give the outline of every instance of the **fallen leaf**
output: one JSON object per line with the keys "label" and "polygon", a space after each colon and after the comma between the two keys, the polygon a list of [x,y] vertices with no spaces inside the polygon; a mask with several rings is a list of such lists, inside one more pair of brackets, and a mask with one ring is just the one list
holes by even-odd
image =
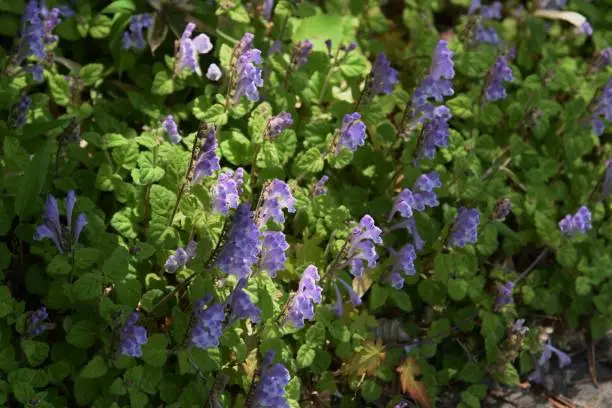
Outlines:
{"label": "fallen leaf", "polygon": [[385,348],[382,342],[376,341],[374,342],[365,342],[362,346],[362,348],[351,357],[344,369],[344,373],[348,375],[355,375],[360,376],[365,374],[370,375],[374,374],[385,359],[386,355]]}
{"label": "fallen leaf", "polygon": [[413,357],[409,357],[404,362],[404,363],[397,367],[397,371],[400,375],[400,383],[402,392],[409,395],[421,404],[425,408],[429,408],[433,406],[428,395],[425,383],[416,380],[415,376],[420,374],[420,369],[417,362]]}

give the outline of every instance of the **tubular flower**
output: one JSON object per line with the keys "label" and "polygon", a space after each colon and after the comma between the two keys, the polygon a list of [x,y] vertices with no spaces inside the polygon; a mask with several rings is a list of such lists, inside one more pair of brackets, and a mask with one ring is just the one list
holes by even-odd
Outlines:
{"label": "tubular flower", "polygon": [[329,178],[327,175],[323,175],[316,183],[314,189],[314,196],[317,196],[326,195],[328,191],[325,185]]}
{"label": "tubular flower", "polygon": [[370,79],[368,83],[368,90],[366,91],[368,95],[386,94],[388,95],[392,93],[394,85],[398,82],[398,72],[390,66],[392,65],[384,53],[380,53],[376,59],[370,75]]}
{"label": "tubular flower", "polygon": [[219,345],[219,340],[222,334],[224,316],[224,307],[220,304],[214,304],[203,309],[208,302],[211,296],[206,296],[197,302],[194,309],[195,322],[191,330],[190,340],[193,345],[198,348],[205,349],[216,347]]}
{"label": "tubular flower", "polygon": [[31,104],[31,99],[28,95],[24,95],[19,101],[19,102],[12,107],[11,112],[11,127],[16,128],[20,128],[25,124],[27,115]]}
{"label": "tubular flower", "polygon": [[366,125],[361,120],[361,115],[357,112],[350,114],[346,114],[343,118],[342,126],[340,130],[339,141],[336,148],[336,155],[344,148],[348,148],[351,152],[355,152],[359,146],[365,145],[366,129]]}
{"label": "tubular flower", "polygon": [[353,305],[357,306],[361,305],[362,301],[358,294],[357,294],[349,284],[342,279],[340,277],[334,281],[334,287],[336,295],[336,300],[335,305],[332,310],[335,315],[339,317],[343,315],[343,303],[341,294],[339,288],[338,283],[346,289],[349,295],[350,300]]}
{"label": "tubular flower", "polygon": [[120,331],[120,335],[119,350],[121,354],[132,357],[142,357],[142,345],[146,344],[148,340],[147,333],[145,328],[136,324],[136,323],[140,317],[140,313],[134,312],[130,316]]}
{"label": "tubular flower", "polygon": [[449,242],[452,247],[464,247],[469,243],[475,244],[477,242],[478,228],[480,221],[480,214],[478,209],[468,209],[464,207],[460,207],[456,218],[451,229]]}
{"label": "tubular flower", "polygon": [[288,314],[288,319],[296,328],[303,328],[305,320],[313,320],[314,316],[314,304],[320,304],[322,300],[322,289],[317,283],[320,279],[317,268],[313,265],[309,265],[304,271],[298,287],[298,291],[292,301]]}
{"label": "tubular flower", "polygon": [[498,309],[506,305],[514,303],[513,292],[515,285],[514,281],[509,281],[497,287],[498,288],[495,306]]}
{"label": "tubular flower", "polygon": [[68,192],[66,199],[66,212],[67,224],[65,228],[60,224],[58,204],[56,198],[52,195],[48,195],[44,208],[43,223],[37,227],[33,239],[39,241],[46,238],[51,239],[54,244],[60,253],[69,252],[73,244],[77,242],[83,229],[87,224],[87,219],[84,213],[78,215],[76,221],[73,226],[73,209],[76,202],[76,196],[73,190]]}
{"label": "tubular flower", "polygon": [[207,177],[213,174],[213,172],[220,169],[220,160],[216,153],[217,145],[216,134],[216,130],[215,126],[210,126],[202,142],[202,146],[200,150],[199,155],[195,163],[192,184],[196,183],[204,177]]}
{"label": "tubular flower", "polygon": [[308,56],[311,51],[313,47],[313,43],[308,40],[298,41],[293,51],[292,61],[296,69],[298,69],[305,64],[306,64]]}
{"label": "tubular flower", "polygon": [[561,232],[569,236],[575,235],[576,233],[584,234],[589,231],[592,227],[591,222],[591,214],[586,206],[582,206],[576,213],[572,215],[570,214],[563,218],[559,223],[559,227]]}
{"label": "tubular flower", "polygon": [[571,364],[571,357],[562,351],[556,348],[551,344],[550,338],[547,343],[544,344],[542,353],[536,364],[535,370],[529,375],[528,379],[537,383],[543,383],[543,375],[550,370],[550,360],[553,353],[556,355],[559,361],[559,368],[562,368],[570,364]]}
{"label": "tubular flower", "polygon": [[260,321],[260,310],[254,304],[244,289],[247,283],[247,279],[243,278],[238,283],[230,295],[227,301],[231,311],[229,321],[233,322],[237,320],[251,319],[252,322],[256,324]]}
{"label": "tubular flower", "polygon": [[488,20],[500,20],[502,17],[502,4],[498,0],[489,6],[482,6],[479,0],[473,0],[468,11],[468,15],[474,15],[477,10],[480,10],[480,19],[477,23],[474,33],[473,40],[477,43],[486,43],[494,45],[500,44],[500,41],[496,31],[493,27],[485,27],[484,22]]}
{"label": "tubular flower", "polygon": [[221,250],[215,265],[225,273],[234,275],[239,278],[244,278],[250,275],[253,265],[257,262],[259,253],[259,231],[253,220],[252,212],[248,203],[244,203],[239,205],[235,213],[233,223],[228,233],[227,239]]}
{"label": "tubular flower", "polygon": [[259,380],[256,386],[254,395],[255,401],[255,406],[263,408],[288,408],[290,407],[285,394],[285,390],[291,378],[289,372],[284,365],[280,363],[272,364],[275,355],[271,352],[262,363],[262,367]]}
{"label": "tubular flower", "polygon": [[346,258],[340,265],[342,267],[349,266],[352,275],[356,277],[360,277],[365,269],[366,263],[369,268],[375,267],[378,259],[378,254],[376,253],[375,244],[381,244],[382,240],[381,236],[382,230],[375,225],[375,221],[371,216],[366,214],[362,218],[358,226],[353,229],[348,246]]}
{"label": "tubular flower", "polygon": [[391,248],[389,249],[395,260],[389,279],[389,280],[394,288],[399,289],[403,288],[404,282],[404,276],[413,276],[416,272],[414,264],[416,257],[415,247],[411,244],[407,244],[397,252]]}
{"label": "tubular flower", "polygon": [[198,60],[199,54],[206,54],[210,52],[213,47],[209,37],[205,34],[200,34],[192,39],[193,32],[195,28],[195,23],[188,23],[183,32],[179,42],[177,60],[178,61],[177,68],[178,72],[187,71],[201,76],[201,71]]}
{"label": "tubular flower", "polygon": [[30,337],[34,337],[40,335],[52,326],[48,323],[44,323],[48,318],[48,313],[46,307],[43,306],[37,310],[31,313],[28,319],[27,324],[27,335]]}
{"label": "tubular flower", "polygon": [[267,128],[267,135],[270,139],[274,139],[280,135],[284,130],[292,126],[293,120],[291,114],[287,112],[282,112],[278,115],[273,117],[268,121]]}
{"label": "tubular flower", "polygon": [[26,6],[22,19],[21,37],[16,59],[17,64],[21,64],[23,60],[29,57],[35,57],[41,60],[45,58],[45,46],[54,44],[58,41],[58,37],[52,34],[53,29],[61,22],[60,15],[60,11],[57,7],[50,10],[41,1],[40,3],[35,0],[30,0]]}
{"label": "tubular flower", "polygon": [[164,121],[163,120],[162,126],[164,130],[168,135],[172,142],[172,143],[177,144],[181,141],[181,136],[178,130],[178,126],[174,120],[173,115],[168,115]]}
{"label": "tubular flower", "polygon": [[608,122],[612,122],[612,78],[606,84],[601,95],[595,104],[592,112],[591,121],[592,128],[597,136],[601,136],[604,133],[605,125],[603,118]]}
{"label": "tubular flower", "polygon": [[235,172],[229,171],[219,174],[218,180],[213,193],[213,197],[214,201],[213,206],[213,210],[218,213],[225,215],[227,215],[230,209],[236,209],[239,203],[239,197],[242,192],[244,169],[238,168]]}

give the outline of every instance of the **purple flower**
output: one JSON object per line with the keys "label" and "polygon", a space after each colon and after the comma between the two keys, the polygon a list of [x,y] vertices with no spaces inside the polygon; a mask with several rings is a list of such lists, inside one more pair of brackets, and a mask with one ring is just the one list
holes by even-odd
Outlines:
{"label": "purple flower", "polygon": [[122,49],[128,49],[133,48],[141,50],[145,48],[146,44],[144,36],[144,29],[152,26],[153,21],[151,16],[148,12],[143,14],[135,15],[130,18],[129,29],[124,32],[122,40]]}
{"label": "purple flower", "polygon": [[260,321],[260,310],[253,303],[248,294],[244,291],[244,287],[246,287],[247,279],[243,277],[237,284],[235,288],[230,295],[227,301],[231,311],[229,321],[233,322],[237,320],[251,319],[252,322],[256,324]]}
{"label": "purple flower", "polygon": [[513,304],[514,302],[513,296],[513,292],[515,285],[514,281],[509,281],[497,287],[498,288],[495,306],[497,310],[504,306],[509,304]]}
{"label": "purple flower", "polygon": [[502,4],[497,1],[490,6],[481,6],[480,1],[473,1],[468,11],[468,15],[473,15],[479,8],[481,19],[477,21],[474,33],[474,41],[477,43],[486,43],[496,45],[500,43],[497,33],[493,27],[486,27],[482,22],[489,20],[499,20],[502,16]]}
{"label": "purple flower", "polygon": [[525,320],[526,319],[519,319],[514,322],[514,323],[511,329],[513,333],[519,335],[524,336],[529,330],[529,328],[524,326]]}
{"label": "purple flower", "polygon": [[298,41],[293,51],[292,61],[295,66],[295,69],[298,69],[305,64],[306,64],[308,56],[311,51],[313,47],[313,43],[308,40]]}
{"label": "purple flower", "polygon": [[31,73],[34,80],[34,81],[39,82],[43,82],[44,80],[44,70],[41,64],[36,64],[25,68],[25,71]]}
{"label": "purple flower", "polygon": [[221,304],[214,304],[203,309],[210,297],[206,297],[197,302],[194,308],[194,313],[195,321],[190,333],[191,343],[196,347],[202,349],[207,349],[219,346],[219,340],[222,334],[223,322],[225,317],[224,312],[224,306]]}
{"label": "purple flower", "polygon": [[593,30],[591,26],[588,22],[589,21],[584,21],[579,28],[579,32],[588,36],[590,36],[593,34]]}
{"label": "purple flower", "polygon": [[422,138],[420,150],[417,157],[434,158],[436,153],[437,148],[443,148],[448,146],[449,140],[449,126],[448,122],[452,117],[451,111],[445,105],[434,107],[431,119],[425,123]]}
{"label": "purple flower", "polygon": [[12,107],[11,112],[11,127],[15,128],[19,128],[23,126],[26,121],[26,117],[30,107],[31,103],[31,99],[29,95],[24,95],[19,101],[19,102]]}
{"label": "purple flower", "polygon": [[219,174],[218,180],[213,193],[214,202],[213,207],[214,211],[221,214],[227,215],[230,209],[236,209],[239,203],[239,197],[242,192],[242,188],[244,172],[243,168],[238,168],[235,172],[229,171]]}
{"label": "purple flower", "polygon": [[16,62],[19,64],[25,59],[32,56],[42,59],[45,57],[45,46],[57,42],[58,37],[51,32],[61,21],[59,17],[60,13],[59,9],[55,8],[49,11],[47,7],[41,1],[40,5],[36,0],[30,0],[26,6],[22,19],[21,37],[17,54]]}
{"label": "purple flower", "polygon": [[277,272],[285,269],[286,256],[286,252],[289,247],[288,243],[286,241],[285,234],[280,231],[267,231],[262,233],[262,237],[260,261],[261,268],[267,272],[272,277],[276,277]]}
{"label": "purple flower", "polygon": [[366,125],[361,120],[361,115],[357,112],[346,114],[343,118],[342,128],[339,130],[340,136],[339,142],[336,148],[336,155],[344,148],[348,148],[350,151],[355,152],[359,146],[365,145],[366,129]]}
{"label": "purple flower", "polygon": [[218,65],[214,63],[211,63],[208,68],[207,71],[206,76],[209,80],[214,81],[218,81],[222,76],[222,72]]}
{"label": "purple flower", "polygon": [[175,273],[179,269],[187,264],[191,260],[196,256],[197,245],[196,241],[191,240],[186,248],[181,247],[177,248],[174,254],[169,256],[165,263],[165,268],[167,272],[171,273]]}
{"label": "purple flower", "polygon": [[504,86],[504,82],[512,82],[514,79],[511,68],[508,65],[505,57],[500,55],[489,73],[485,89],[485,97],[487,101],[495,101],[503,99],[507,96]]}
{"label": "purple flower", "polygon": [[366,214],[361,219],[358,226],[353,229],[348,247],[346,258],[340,265],[342,267],[349,266],[353,276],[360,277],[364,271],[366,263],[369,268],[375,267],[378,259],[378,254],[376,253],[375,244],[381,244],[382,240],[381,236],[382,230],[375,225],[375,221],[371,216]]}
{"label": "purple flower", "polygon": [[280,135],[284,130],[292,126],[293,120],[291,114],[287,112],[283,112],[269,119],[267,126],[267,135],[270,139],[274,139]]}
{"label": "purple flower", "polygon": [[126,322],[120,331],[119,352],[124,355],[132,357],[142,357],[142,345],[146,344],[148,340],[147,333],[145,328],[136,324],[140,317],[140,313],[134,312],[128,318]]}
{"label": "purple flower", "polygon": [[332,55],[332,43],[331,39],[328,39],[324,41],[324,43],[328,52],[328,55],[331,59]]}
{"label": "purple flower", "polygon": [[540,0],[539,4],[541,9],[561,9],[565,7],[566,6],[567,0]]}
{"label": "purple flower", "polygon": [[329,177],[327,175],[323,175],[316,183],[314,187],[314,196],[317,196],[326,195],[328,191],[325,185],[328,180]]}
{"label": "purple flower", "polygon": [[556,355],[559,361],[559,368],[562,368],[570,364],[571,364],[571,357],[565,353],[551,345],[551,341],[549,338],[548,342],[543,345],[543,350],[541,355],[536,364],[534,372],[529,375],[528,379],[537,383],[543,383],[543,374],[549,371],[550,367],[550,360],[553,353]]}
{"label": "purple flower", "polygon": [[398,72],[390,66],[392,65],[384,53],[380,53],[376,59],[370,75],[370,79],[368,83],[368,90],[366,91],[369,95],[386,94],[388,95],[392,93],[394,85],[398,82]]}
{"label": "purple flower", "polygon": [[232,274],[239,278],[244,278],[250,275],[253,265],[257,262],[259,253],[259,231],[253,220],[252,212],[248,203],[244,203],[239,205],[235,213],[233,223],[228,233],[227,239],[221,250],[217,260],[215,264],[219,269],[228,274]]}
{"label": "purple flower", "polygon": [[301,329],[304,325],[304,320],[314,320],[314,304],[320,304],[322,300],[322,288],[317,283],[320,279],[317,268],[313,265],[309,265],[304,271],[298,287],[298,291],[292,301],[288,314],[288,320],[296,327]]}
{"label": "purple flower", "polygon": [[261,226],[265,225],[270,218],[275,222],[282,225],[285,221],[283,209],[287,209],[291,213],[295,213],[295,200],[288,185],[285,182],[275,179],[265,187],[263,194],[263,202],[262,207],[259,213],[257,223]]}
{"label": "purple flower", "polygon": [[211,125],[202,143],[198,158],[195,163],[194,173],[192,181],[192,184],[197,183],[201,178],[210,176],[215,171],[220,169],[220,160],[216,153],[217,144],[216,135],[216,127]]}
{"label": "purple flower", "polygon": [[443,79],[452,80],[455,74],[454,67],[454,63],[452,58],[454,54],[448,47],[448,43],[444,40],[440,40],[438,43],[434,52],[430,76],[434,81],[439,81]]}
{"label": "purple flower", "polygon": [[495,208],[492,215],[492,219],[499,221],[503,221],[510,214],[512,207],[512,201],[508,198],[504,198],[497,201]]}
{"label": "purple flower", "polygon": [[612,158],[606,161],[606,167],[604,177],[602,184],[602,188],[601,197],[602,200],[611,195],[612,195]]}
{"label": "purple flower", "polygon": [[480,214],[477,208],[469,209],[464,207],[460,207],[456,218],[453,224],[450,234],[449,242],[452,247],[464,247],[469,243],[475,244],[477,242],[478,232],[478,228],[480,221]]}
{"label": "purple flower", "polygon": [[270,21],[272,20],[272,14],[274,7],[274,0],[263,0],[263,16],[265,20]]}
{"label": "purple flower", "polygon": [[361,305],[362,301],[358,294],[353,290],[352,286],[340,278],[339,278],[334,281],[334,288],[336,295],[336,301],[334,306],[332,310],[335,315],[339,317],[343,315],[343,304],[341,294],[338,285],[338,283],[346,289],[349,295],[350,300],[353,306],[357,306]]}
{"label": "purple flower", "polygon": [[53,195],[48,195],[44,208],[43,223],[37,227],[33,239],[39,241],[46,238],[51,239],[60,253],[67,252],[71,250],[73,244],[77,242],[83,229],[87,224],[87,219],[84,213],[79,214],[76,221],[73,226],[73,209],[76,202],[76,196],[73,190],[68,192],[66,199],[66,212],[67,224],[65,228],[60,224],[58,204],[56,199]]}
{"label": "purple flower", "polygon": [[478,24],[475,29],[474,34],[474,41],[477,43],[482,43],[486,44],[497,45],[501,43],[501,42],[496,31],[493,27],[486,27],[482,24]]}
{"label": "purple flower", "polygon": [[46,307],[43,306],[37,310],[31,313],[28,319],[27,324],[27,333],[28,337],[33,337],[37,336],[41,334],[50,328],[50,324],[45,322],[48,318],[48,313]]}
{"label": "purple flower", "polygon": [[389,279],[393,287],[397,289],[403,288],[404,282],[404,276],[413,276],[416,272],[414,264],[416,257],[415,247],[411,244],[407,244],[397,252],[390,247],[389,250],[395,259],[394,264]]}
{"label": "purple flower", "polygon": [[390,214],[388,220],[389,222],[398,211],[403,218],[409,218],[413,216],[413,209],[420,212],[424,211],[426,207],[434,207],[439,205],[436,194],[433,190],[442,186],[439,174],[433,170],[432,172],[419,176],[412,191],[407,188],[402,190],[395,200]]}
{"label": "purple flower", "polygon": [[602,69],[611,64],[612,62],[612,47],[609,47],[602,50],[597,54],[596,61],[596,68],[598,69]]}
{"label": "purple flower", "polygon": [[289,372],[282,363],[270,364],[274,357],[272,353],[272,356],[267,356],[266,362],[262,363],[262,367],[259,380],[256,387],[254,396],[255,400],[255,406],[263,408],[288,408],[290,407],[285,394],[285,389],[291,378]]}
{"label": "purple flower", "polygon": [[250,100],[255,102],[259,100],[259,95],[258,88],[263,87],[262,70],[255,64],[261,64],[262,62],[260,49],[253,48],[253,42],[254,36],[250,33],[246,33],[237,45],[236,55],[238,55],[234,68],[235,88],[232,102],[237,103],[244,94]]}
{"label": "purple flower", "polygon": [[173,115],[168,115],[163,122],[162,126],[164,130],[168,135],[171,139],[172,143],[177,144],[181,141],[181,136],[178,130],[178,126],[174,120]]}
{"label": "purple flower", "polygon": [[195,28],[195,24],[190,22],[186,26],[182,35],[179,41],[178,53],[177,57],[178,63],[177,68],[178,72],[187,71],[201,76],[201,71],[198,60],[199,54],[206,54],[210,52],[213,47],[209,37],[205,34],[201,34],[192,39],[193,32]]}
{"label": "purple flower", "polygon": [[600,96],[595,103],[592,111],[591,120],[592,129],[597,136],[601,136],[605,129],[605,124],[602,117],[608,122],[612,122],[612,78],[606,84]]}
{"label": "purple flower", "polygon": [[592,228],[591,221],[591,214],[586,206],[583,206],[573,215],[570,214],[563,218],[559,223],[559,227],[562,233],[571,236],[577,233],[584,234]]}

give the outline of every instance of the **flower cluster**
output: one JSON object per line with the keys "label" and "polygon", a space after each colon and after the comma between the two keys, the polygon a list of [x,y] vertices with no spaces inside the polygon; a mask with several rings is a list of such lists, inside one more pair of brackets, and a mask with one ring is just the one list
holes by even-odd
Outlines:
{"label": "flower cluster", "polygon": [[394,85],[398,82],[398,72],[390,66],[392,65],[384,53],[378,55],[371,72],[366,93],[371,96],[379,94],[386,94],[388,95],[392,93]]}
{"label": "flower cluster", "polygon": [[52,34],[53,29],[61,22],[60,15],[60,11],[57,7],[50,10],[41,1],[40,3],[36,0],[30,0],[26,6],[22,19],[22,25],[21,38],[17,54],[16,63],[19,64],[25,59],[32,56],[41,60],[45,58],[45,46],[53,44],[58,41],[58,37]]}
{"label": "flower cluster", "polygon": [[497,309],[498,309],[506,305],[514,303],[513,292],[515,287],[515,283],[513,281],[509,281],[500,285],[498,288],[496,300],[495,305]]}
{"label": "flower cluster", "polygon": [[228,171],[219,174],[218,180],[213,193],[213,210],[218,213],[227,215],[230,209],[236,209],[239,203],[239,197],[242,192],[242,188],[244,175],[244,169],[240,167],[234,171],[236,172]]}
{"label": "flower cluster", "polygon": [[541,384],[544,380],[543,375],[549,370],[550,366],[550,360],[553,353],[556,355],[559,361],[559,368],[562,368],[570,364],[571,364],[571,357],[562,351],[552,346],[550,339],[543,346],[543,350],[541,355],[536,364],[535,370],[528,376],[529,380]]}
{"label": "flower cluster", "polygon": [[286,209],[291,213],[295,213],[295,200],[288,185],[285,182],[275,179],[264,188],[262,209],[259,212],[257,221],[258,225],[263,226],[270,219],[279,224],[283,224],[286,220],[282,209]]}
{"label": "flower cluster", "polygon": [[266,136],[271,139],[275,139],[277,137],[286,129],[292,126],[293,120],[291,114],[287,112],[282,112],[268,120]]}
{"label": "flower cluster", "polygon": [[264,408],[290,408],[285,393],[285,389],[291,379],[290,374],[284,365],[280,363],[272,364],[274,357],[274,353],[269,353],[262,365],[259,381],[256,387],[254,396],[256,406]]}
{"label": "flower cluster", "polygon": [[449,50],[448,43],[444,40],[440,40],[435,48],[430,73],[421,82],[415,91],[412,97],[412,102],[416,116],[425,115],[426,118],[432,112],[432,108],[429,104],[428,99],[433,98],[436,102],[441,102],[445,96],[452,96],[454,93],[451,82],[455,74],[453,58],[453,52]]}
{"label": "flower cluster", "polygon": [[591,122],[592,128],[596,135],[601,136],[603,133],[605,128],[605,124],[602,117],[608,122],[612,122],[612,79],[608,81],[594,106],[591,117]]}
{"label": "flower cluster", "polygon": [[507,96],[506,90],[504,87],[504,82],[510,82],[514,81],[513,73],[506,60],[507,56],[499,56],[495,63],[489,72],[486,83],[484,93],[486,101],[495,101],[503,99]]}
{"label": "flower cluster", "polygon": [[362,275],[366,265],[371,268],[375,267],[378,259],[378,255],[376,251],[375,244],[382,244],[382,230],[375,225],[375,221],[371,216],[366,214],[361,219],[358,226],[353,229],[348,245],[348,249],[345,260],[341,263],[341,267],[349,266],[352,275],[358,277]]}
{"label": "flower cluster", "polygon": [[198,301],[194,308],[194,315],[195,321],[192,327],[190,336],[191,342],[194,346],[203,349],[213,348],[219,346],[219,340],[222,334],[223,322],[225,317],[224,312],[224,308],[222,304],[214,304],[205,308],[204,307],[209,301],[211,297],[207,296],[205,298]]}
{"label": "flower cluster", "polygon": [[244,203],[239,205],[235,213],[233,223],[228,233],[227,239],[221,250],[215,265],[225,273],[234,275],[241,279],[249,276],[252,270],[252,266],[257,262],[259,253],[259,231],[253,220],[252,212],[248,203]]}
{"label": "flower cluster", "polygon": [[195,257],[197,248],[197,243],[193,240],[189,242],[186,248],[181,247],[177,248],[174,254],[168,257],[165,263],[165,268],[167,272],[171,273],[175,273],[179,269],[187,264],[191,260]]}
{"label": "flower cluster", "polygon": [[434,189],[440,188],[442,185],[439,174],[435,171],[420,175],[415,184],[413,190],[406,188],[402,190],[395,200],[390,214],[388,220],[390,221],[398,211],[403,218],[411,218],[415,210],[420,212],[424,211],[426,207],[435,208],[439,203]]}
{"label": "flower cluster", "polygon": [[307,39],[303,41],[299,41],[295,46],[292,57],[292,62],[295,68],[298,69],[306,63],[308,56],[311,51],[313,47],[313,43]]}
{"label": "flower cluster", "polygon": [[449,242],[452,247],[464,247],[469,243],[475,244],[477,242],[478,232],[478,227],[480,223],[480,213],[477,208],[469,209],[463,207],[459,207],[458,214],[454,222],[450,233]]}
{"label": "flower cluster", "polygon": [[235,53],[237,57],[233,68],[234,74],[235,87],[233,97],[233,102],[237,103],[244,94],[250,101],[259,101],[259,95],[258,88],[263,86],[262,70],[255,64],[261,64],[262,62],[260,49],[253,48],[254,35],[250,33],[246,33],[237,45],[237,49]]}
{"label": "flower cluster", "polygon": [[272,277],[276,276],[277,272],[285,269],[286,256],[286,252],[289,247],[284,233],[280,231],[267,231],[262,233],[261,252],[260,266],[264,270]]}
{"label": "flower cluster", "polygon": [[200,34],[194,38],[191,38],[195,27],[195,23],[188,23],[185,28],[179,41],[178,50],[176,70],[180,72],[186,71],[192,73],[196,73],[197,75],[201,75],[201,71],[198,60],[199,54],[206,54],[210,52],[213,47],[209,37],[205,34]]}
{"label": "flower cluster", "polygon": [[44,322],[48,319],[48,313],[46,307],[43,306],[31,314],[27,322],[27,333],[29,337],[34,337],[39,335],[46,331],[50,326],[50,324]]}
{"label": "flower cluster", "polygon": [[322,300],[322,288],[317,283],[320,279],[317,268],[313,265],[309,265],[304,271],[298,287],[298,291],[292,301],[288,314],[288,319],[295,327],[299,328],[304,327],[304,321],[314,319],[314,304],[320,304]]}
{"label": "flower cluster", "polygon": [[575,214],[569,214],[564,217],[559,223],[559,227],[562,233],[571,236],[577,233],[584,234],[592,228],[591,221],[591,214],[586,206],[582,206]]}
{"label": "flower cluster", "polygon": [[136,324],[140,317],[140,313],[134,312],[128,318],[126,322],[120,331],[119,352],[124,355],[132,357],[142,357],[142,346],[147,343],[148,339],[147,333],[145,328]]}
{"label": "flower cluster", "polygon": [[68,191],[66,199],[66,214],[67,224],[65,228],[60,224],[60,217],[58,205],[56,198],[52,195],[48,195],[44,208],[43,223],[37,227],[36,231],[33,238],[38,241],[46,238],[51,239],[54,244],[60,253],[64,253],[70,251],[73,244],[77,242],[83,229],[87,224],[87,218],[84,213],[78,215],[75,223],[73,225],[73,210],[77,200],[74,191]]}
{"label": "flower cluster", "polygon": [[165,119],[162,124],[163,129],[167,134],[172,142],[172,143],[177,144],[181,141],[181,136],[179,132],[178,127],[174,119],[173,115],[168,115]]}
{"label": "flower cluster", "polygon": [[129,49],[134,48],[140,50],[145,48],[146,44],[143,32],[145,28],[149,28],[152,26],[153,20],[149,13],[142,13],[144,14],[135,15],[130,18],[129,29],[124,32],[122,40],[122,49]]}
{"label": "flower cluster", "polygon": [[477,43],[484,43],[496,45],[500,44],[500,40],[495,29],[489,26],[487,28],[484,24],[485,21],[490,20],[499,20],[502,16],[502,3],[496,0],[491,6],[482,6],[480,0],[473,0],[468,10],[468,15],[474,15],[476,11],[480,10],[480,18],[475,28],[473,40]]}
{"label": "flower cluster", "polygon": [[220,169],[220,160],[216,153],[217,146],[216,131],[215,126],[210,126],[203,140],[199,155],[195,163],[192,183],[195,184],[204,177],[207,177],[213,174],[213,172]]}
{"label": "flower cluster", "polygon": [[315,184],[313,194],[314,192],[314,196],[319,196],[326,195],[328,191],[325,185],[329,178],[327,175],[323,175]]}
{"label": "flower cluster", "polygon": [[344,148],[348,148],[351,152],[355,152],[359,146],[364,146],[366,134],[366,126],[361,120],[361,114],[355,112],[350,114],[346,114],[343,118],[342,126],[339,131],[339,141],[336,147],[336,155]]}

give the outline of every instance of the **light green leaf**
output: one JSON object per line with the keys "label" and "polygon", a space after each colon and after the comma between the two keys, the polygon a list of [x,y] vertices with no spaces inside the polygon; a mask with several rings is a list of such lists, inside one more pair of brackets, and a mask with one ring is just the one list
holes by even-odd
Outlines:
{"label": "light green leaf", "polygon": [[296,157],[293,168],[293,171],[296,176],[300,176],[306,174],[316,173],[322,170],[324,166],[324,162],[322,153],[320,152],[318,148],[313,147],[306,151],[301,153]]}
{"label": "light green leaf", "polygon": [[238,129],[233,129],[228,132],[222,132],[222,141],[220,144],[221,151],[223,156],[234,165],[244,165],[251,162],[253,152],[250,140],[245,137]]}
{"label": "light green leaf", "polygon": [[316,355],[316,350],[309,345],[306,344],[301,346],[298,350],[296,361],[298,367],[302,368],[309,367],[313,362]]}
{"label": "light green leaf", "polygon": [[127,209],[123,209],[113,215],[110,223],[112,227],[116,230],[123,236],[129,239],[134,239],[137,237],[137,233],[135,224],[130,217],[131,210]]}
{"label": "light green leaf", "polygon": [[112,24],[112,20],[107,16],[100,14],[93,18],[89,32],[92,37],[97,39],[104,38],[108,36],[110,32]]}
{"label": "light green leaf", "polygon": [[193,108],[193,113],[196,118],[209,124],[213,124],[217,126],[223,126],[227,123],[228,119],[228,115],[223,105],[219,104],[215,104],[207,108],[203,108],[200,104],[195,104]]}
{"label": "light green leaf", "polygon": [[88,64],[82,67],[79,72],[79,76],[82,80],[85,86],[89,86],[93,85],[102,78],[102,75],[104,68],[103,64],[95,63],[93,64]]}

